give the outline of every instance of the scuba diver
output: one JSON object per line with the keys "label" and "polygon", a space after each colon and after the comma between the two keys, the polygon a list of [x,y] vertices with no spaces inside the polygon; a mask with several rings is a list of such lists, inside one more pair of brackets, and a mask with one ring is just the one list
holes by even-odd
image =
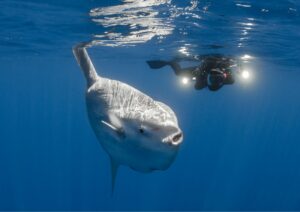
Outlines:
{"label": "scuba diver", "polygon": [[199,61],[201,65],[186,68],[182,68],[179,63],[183,60],[191,61],[191,58],[185,59],[175,59],[171,61],[167,61],[157,60],[147,61],[148,65],[153,69],[158,69],[168,65],[172,68],[177,76],[182,76],[187,78],[196,81],[194,87],[198,90],[208,87],[212,91],[216,91],[220,89],[224,85],[228,84],[232,84],[236,81],[232,72],[232,67],[236,66],[235,60],[231,57],[227,57],[223,55],[217,54],[211,54],[207,55],[196,56],[192,58],[192,61]]}

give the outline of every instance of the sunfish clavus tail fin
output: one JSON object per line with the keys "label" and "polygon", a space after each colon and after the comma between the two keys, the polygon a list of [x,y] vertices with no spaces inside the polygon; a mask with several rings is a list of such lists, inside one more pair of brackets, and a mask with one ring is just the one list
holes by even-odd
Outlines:
{"label": "sunfish clavus tail fin", "polygon": [[161,60],[150,60],[152,61],[147,61],[147,65],[148,64],[150,68],[154,69],[158,69],[163,67],[170,64],[169,63],[169,62]]}
{"label": "sunfish clavus tail fin", "polygon": [[79,65],[83,71],[84,74],[87,81],[87,83],[88,87],[95,83],[97,80],[99,78],[95,68],[87,52],[86,48],[91,46],[90,45],[89,43],[80,43],[73,47],[73,53]]}
{"label": "sunfish clavus tail fin", "polygon": [[116,178],[119,165],[112,157],[110,157],[111,165],[111,180],[112,186],[111,195],[113,195],[114,191]]}

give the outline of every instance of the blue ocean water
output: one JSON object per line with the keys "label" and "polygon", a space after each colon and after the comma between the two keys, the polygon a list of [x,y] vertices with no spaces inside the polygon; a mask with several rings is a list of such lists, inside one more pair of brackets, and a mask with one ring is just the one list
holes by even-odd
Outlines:
{"label": "blue ocean water", "polygon": [[[223,1],[209,0],[115,0],[111,1],[89,0],[72,1],[68,0],[0,0],[0,60],[1,66],[0,89],[0,210],[300,210],[300,141],[299,137],[300,123],[299,67],[300,63],[300,3],[296,0],[276,0],[270,1],[248,0],[227,0]],[[175,111],[184,134],[184,142],[174,163],[168,170],[142,174],[122,166],[118,174],[114,195],[111,196],[110,166],[108,157],[99,144],[88,122],[84,97],[85,81],[70,49],[75,43],[93,40],[98,45],[89,50],[100,75],[128,83],[156,99],[168,104]],[[170,69],[151,70],[144,61],[151,59],[169,59],[181,55],[185,56],[214,53],[253,58],[245,64],[251,74],[250,81],[238,80],[234,85],[226,86],[214,93],[206,89],[197,92],[192,85],[183,86]]]}

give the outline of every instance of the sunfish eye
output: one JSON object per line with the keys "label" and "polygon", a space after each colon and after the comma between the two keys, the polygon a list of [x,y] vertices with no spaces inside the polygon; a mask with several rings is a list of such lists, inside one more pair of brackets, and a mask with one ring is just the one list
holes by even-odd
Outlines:
{"label": "sunfish eye", "polygon": [[139,131],[142,135],[144,133],[144,129],[143,128],[139,128]]}

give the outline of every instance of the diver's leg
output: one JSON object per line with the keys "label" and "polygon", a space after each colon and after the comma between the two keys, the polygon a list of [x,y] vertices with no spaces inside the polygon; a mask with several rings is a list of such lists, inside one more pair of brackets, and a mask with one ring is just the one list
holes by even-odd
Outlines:
{"label": "diver's leg", "polygon": [[146,61],[150,68],[155,69],[159,69],[169,64],[167,61],[159,60],[149,60],[151,61]]}
{"label": "diver's leg", "polygon": [[188,77],[192,77],[197,73],[193,73],[197,68],[198,67],[193,67],[181,68],[180,64],[178,62],[172,61],[170,62],[169,63],[169,64],[173,70],[175,74],[179,76],[179,75],[183,75]]}
{"label": "diver's leg", "polygon": [[174,61],[172,61],[168,63],[171,67],[176,75],[180,75],[182,72],[183,71],[179,63]]}
{"label": "diver's leg", "polygon": [[80,43],[73,47],[73,53],[78,63],[83,71],[87,81],[88,86],[90,86],[95,82],[97,81],[98,77],[97,73],[93,64],[87,52],[86,48],[91,46],[90,43]]}
{"label": "diver's leg", "polygon": [[196,67],[181,68],[181,67],[177,59],[174,60],[170,61],[157,60],[147,61],[146,61],[150,68],[154,69],[158,69],[163,67],[167,65],[168,65],[173,69],[174,73],[178,76],[183,75],[187,77],[193,77],[193,75],[195,75],[194,71],[198,68]]}

